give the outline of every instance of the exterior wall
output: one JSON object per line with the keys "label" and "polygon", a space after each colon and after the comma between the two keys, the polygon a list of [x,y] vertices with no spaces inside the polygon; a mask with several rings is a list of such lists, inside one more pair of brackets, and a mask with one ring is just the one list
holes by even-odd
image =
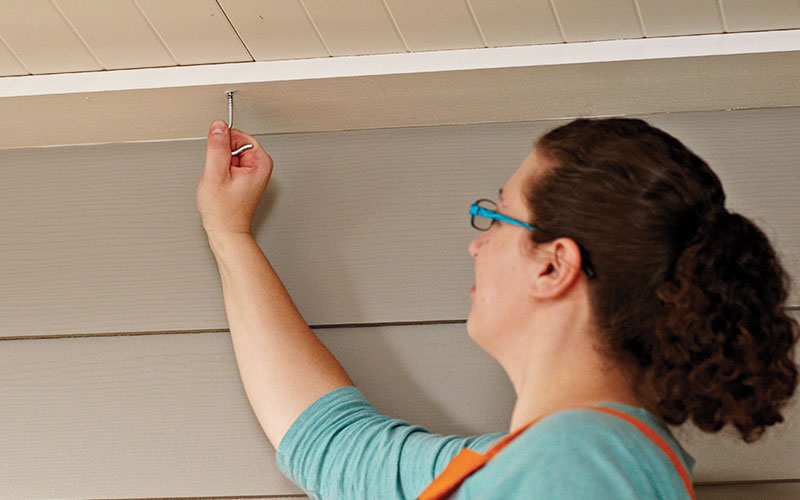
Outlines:
{"label": "exterior wall", "polygon": [[[250,409],[239,378],[228,333],[217,270],[196,212],[194,192],[203,167],[204,143],[200,140],[0,151],[0,236],[0,408],[4,421],[0,434],[0,498],[139,498],[303,495],[275,469],[273,452]],[[259,138],[276,161],[272,182],[256,215],[255,235],[305,316],[361,388],[382,411],[442,433],[470,434],[502,430],[506,427],[515,395],[499,366],[468,339],[464,327],[473,275],[467,244],[475,235],[468,222],[467,206],[478,197],[492,197],[527,154],[535,137],[563,121],[533,122],[263,136]],[[675,135],[709,162],[721,177],[731,209],[755,219],[773,241],[795,280],[800,276],[800,224],[796,194],[800,189],[800,108],[653,115],[645,119]],[[704,435],[688,426],[674,431],[698,461],[695,474],[701,500],[800,497],[800,411],[795,405],[786,412],[786,421],[753,446],[737,443],[732,434]],[[800,296],[795,289],[790,303],[800,320]]]}

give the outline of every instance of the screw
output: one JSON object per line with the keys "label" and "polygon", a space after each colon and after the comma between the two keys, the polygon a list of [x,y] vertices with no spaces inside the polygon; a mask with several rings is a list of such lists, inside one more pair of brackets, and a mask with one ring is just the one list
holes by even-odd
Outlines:
{"label": "screw", "polygon": [[[228,108],[228,122],[229,130],[232,126],[233,112],[233,92],[228,90],[227,94]],[[253,144],[246,144],[232,152],[231,153],[232,156],[238,155],[247,150],[253,148]]]}
{"label": "screw", "polygon": [[228,122],[229,130],[232,126],[233,112],[233,94],[232,90],[227,92],[228,110]]}

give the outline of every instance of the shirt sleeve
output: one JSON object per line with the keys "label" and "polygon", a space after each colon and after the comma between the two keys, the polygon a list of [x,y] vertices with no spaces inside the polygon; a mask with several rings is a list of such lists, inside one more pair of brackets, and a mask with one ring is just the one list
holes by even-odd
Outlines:
{"label": "shirt sleeve", "polygon": [[279,469],[313,499],[336,500],[357,500],[361,499],[404,500],[415,499],[462,448],[468,447],[482,452],[503,433],[475,437],[445,436],[430,433],[423,428],[383,415],[374,408],[357,388],[348,386],[332,391],[318,399],[297,418],[281,441],[276,456]]}

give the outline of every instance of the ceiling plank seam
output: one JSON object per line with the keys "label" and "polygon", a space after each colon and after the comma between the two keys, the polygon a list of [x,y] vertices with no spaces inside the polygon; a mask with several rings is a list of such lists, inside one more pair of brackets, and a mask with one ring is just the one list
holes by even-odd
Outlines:
{"label": "ceiling plank seam", "polygon": [[50,0],[51,3],[61,17],[67,24],[69,27],[78,38],[84,47],[95,61],[99,67],[103,68],[105,70],[109,69],[102,62],[73,24],[66,15],[61,8],[56,2],[56,0]]}
{"label": "ceiling plank seam", "polygon": [[26,72],[30,75],[34,74],[24,63],[16,52],[6,40],[0,34],[0,42],[7,48],[9,52],[12,56],[22,68]]}
{"label": "ceiling plank seam", "polygon": [[557,25],[560,34],[563,42],[567,42],[564,29],[556,8],[554,0],[549,0],[549,3]]}
{"label": "ceiling plank seam", "polygon": [[381,0],[385,10],[389,16],[390,19],[407,53],[411,52],[404,36],[401,31],[391,10],[385,0]]}
{"label": "ceiling plank seam", "polygon": [[321,32],[316,24],[307,8],[302,0],[298,0],[314,30],[319,38],[323,46],[329,57],[332,57],[333,55]]}
{"label": "ceiling plank seam", "polygon": [[640,6],[638,0],[633,0],[635,10],[639,24],[640,29],[643,37],[647,39],[647,33],[642,15]]}
{"label": "ceiling plank seam", "polygon": [[244,41],[241,35],[238,31],[235,25],[231,22],[230,17],[218,0],[214,0],[220,10],[225,17],[226,20],[237,37],[245,50],[248,54],[251,60],[251,62],[255,62],[256,60],[252,53],[250,49]]}
{"label": "ceiling plank seam", "polygon": [[154,35],[156,36],[160,43],[171,59],[176,66],[180,64],[177,58],[161,35],[144,10],[139,4],[137,0],[130,0],[136,9],[145,21]]}
{"label": "ceiling plank seam", "polygon": [[723,7],[722,0],[717,0],[717,3],[718,11],[721,21],[723,32],[727,33],[729,31],[728,28],[726,18]]}
{"label": "ceiling plank seam", "polygon": [[485,48],[486,47],[490,47],[482,29],[472,6],[470,0],[465,0],[467,6],[474,25],[477,30],[480,37]]}

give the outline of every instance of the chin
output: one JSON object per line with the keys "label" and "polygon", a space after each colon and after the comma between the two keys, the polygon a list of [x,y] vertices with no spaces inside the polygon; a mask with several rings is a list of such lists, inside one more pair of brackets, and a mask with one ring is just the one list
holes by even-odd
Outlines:
{"label": "chin", "polygon": [[478,339],[480,338],[479,331],[475,320],[472,316],[472,313],[467,317],[466,324],[466,328],[468,335],[472,340],[480,345]]}
{"label": "chin", "polygon": [[496,359],[494,353],[496,346],[492,346],[497,342],[497,339],[492,339],[492,335],[496,335],[491,328],[485,328],[485,325],[481,325],[477,318],[473,317],[472,312],[466,322],[466,326],[467,332],[471,340],[481,348],[485,352]]}

